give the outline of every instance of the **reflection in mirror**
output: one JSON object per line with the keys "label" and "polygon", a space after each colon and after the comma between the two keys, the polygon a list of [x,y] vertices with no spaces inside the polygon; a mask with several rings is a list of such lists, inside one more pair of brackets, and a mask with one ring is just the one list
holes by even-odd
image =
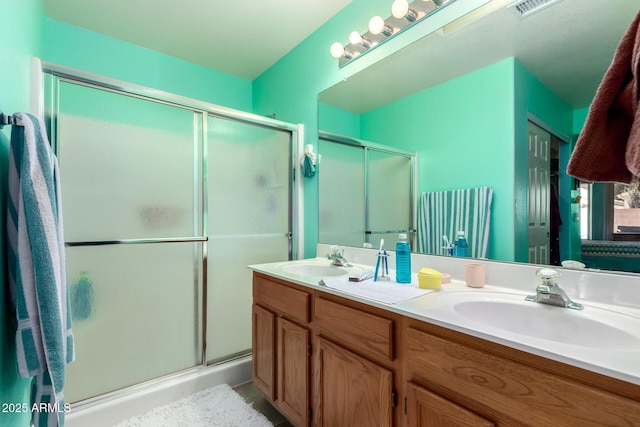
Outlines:
{"label": "reflection in mirror", "polygon": [[[618,0],[614,3],[597,0],[562,0],[525,18],[518,17],[507,7],[512,1],[494,0],[476,11],[429,35],[319,94],[319,129],[418,153],[417,194],[484,187],[493,189],[487,257],[494,260],[556,264],[567,260],[582,261],[588,268],[634,271],[640,263],[640,235],[635,227],[640,227],[640,214],[629,211],[623,223],[617,208],[631,205],[620,198],[631,197],[636,188],[616,189],[613,185],[581,183],[566,174],[566,166],[596,90],[624,33],[640,8],[636,0]],[[320,223],[320,243],[336,243],[336,234],[326,241],[328,234],[339,229]],[[415,216],[410,228],[418,227]],[[327,191],[321,180],[320,193]]]}
{"label": "reflection in mirror", "polygon": [[319,241],[333,244],[362,247],[366,242],[377,248],[381,239],[385,239],[385,248],[394,248],[399,233],[415,234],[412,228],[415,198],[414,193],[414,177],[415,153],[365,141],[333,134],[320,132],[319,151],[322,156],[322,166],[319,176]]}

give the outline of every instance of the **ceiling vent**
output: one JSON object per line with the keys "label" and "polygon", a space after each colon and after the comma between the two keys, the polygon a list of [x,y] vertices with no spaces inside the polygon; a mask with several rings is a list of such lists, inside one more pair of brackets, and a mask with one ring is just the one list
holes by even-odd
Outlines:
{"label": "ceiling vent", "polygon": [[562,0],[523,0],[512,4],[507,7],[514,12],[518,17],[522,19],[527,17],[543,9],[561,1]]}

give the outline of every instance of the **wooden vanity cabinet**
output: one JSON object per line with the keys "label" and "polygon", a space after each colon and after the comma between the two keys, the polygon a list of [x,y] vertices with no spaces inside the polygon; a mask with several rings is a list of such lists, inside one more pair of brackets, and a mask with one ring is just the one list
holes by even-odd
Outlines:
{"label": "wooden vanity cabinet", "polygon": [[404,342],[405,346],[403,369],[406,380],[407,418],[409,426],[551,426],[640,426],[640,387],[589,371],[416,320],[405,318]]}
{"label": "wooden vanity cabinet", "polygon": [[401,388],[398,330],[400,326],[400,315],[320,291],[316,291],[254,272],[253,305],[253,383],[295,426],[312,426],[351,427],[355,426],[384,427],[400,425],[402,414],[395,410],[398,399],[396,391]]}
{"label": "wooden vanity cabinet", "polygon": [[388,426],[416,427],[565,426],[640,426],[640,386],[619,380],[382,309],[324,292],[254,273],[253,336],[253,382],[295,426],[331,427]]}
{"label": "wooden vanity cabinet", "polygon": [[394,417],[401,417],[394,409],[397,404],[397,391],[401,386],[399,371],[400,366],[397,354],[397,332],[400,326],[399,317],[393,313],[332,295],[319,292],[315,294],[313,305],[314,337],[314,426],[353,426],[382,427],[398,425]]}
{"label": "wooden vanity cabinet", "polygon": [[317,402],[314,420],[314,425],[321,426],[393,426],[393,372],[370,361],[330,341],[320,338],[317,341],[317,371],[316,390]]}
{"label": "wooden vanity cabinet", "polygon": [[284,415],[296,426],[308,426],[310,417],[310,394],[309,383],[311,374],[310,369],[311,344],[310,325],[310,308],[311,294],[302,287],[254,274],[252,317],[253,364],[252,375],[254,384],[274,405]]}

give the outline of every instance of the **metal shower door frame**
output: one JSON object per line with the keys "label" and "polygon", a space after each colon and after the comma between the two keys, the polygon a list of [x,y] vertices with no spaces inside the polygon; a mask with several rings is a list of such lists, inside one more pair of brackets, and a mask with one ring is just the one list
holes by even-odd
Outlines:
{"label": "metal shower door frame", "polygon": [[[209,116],[230,119],[248,124],[290,133],[289,210],[288,226],[289,250],[288,259],[295,259],[302,247],[301,222],[300,214],[303,202],[302,179],[295,179],[295,173],[299,170],[296,159],[301,151],[303,131],[302,126],[229,108],[158,90],[46,62],[42,62],[42,69],[46,91],[44,103],[45,121],[53,151],[60,156],[58,120],[60,83],[65,82],[193,111],[194,117],[194,231],[193,236],[165,238],[127,239],[65,242],[65,246],[70,247],[107,245],[199,242],[201,257],[194,253],[194,266],[195,288],[201,299],[198,306],[202,312],[196,321],[196,331],[200,332],[201,364],[195,366],[206,367],[207,304],[208,216],[207,148],[208,131],[207,124]],[[230,355],[229,360],[243,355]]]}

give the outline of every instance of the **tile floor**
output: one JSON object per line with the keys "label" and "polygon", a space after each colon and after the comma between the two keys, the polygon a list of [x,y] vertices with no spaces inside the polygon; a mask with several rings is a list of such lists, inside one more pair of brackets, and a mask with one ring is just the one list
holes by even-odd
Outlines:
{"label": "tile floor", "polygon": [[250,382],[234,387],[234,390],[244,398],[248,403],[253,404],[253,408],[267,417],[268,420],[276,427],[294,427],[288,420],[273,407],[256,387]]}

